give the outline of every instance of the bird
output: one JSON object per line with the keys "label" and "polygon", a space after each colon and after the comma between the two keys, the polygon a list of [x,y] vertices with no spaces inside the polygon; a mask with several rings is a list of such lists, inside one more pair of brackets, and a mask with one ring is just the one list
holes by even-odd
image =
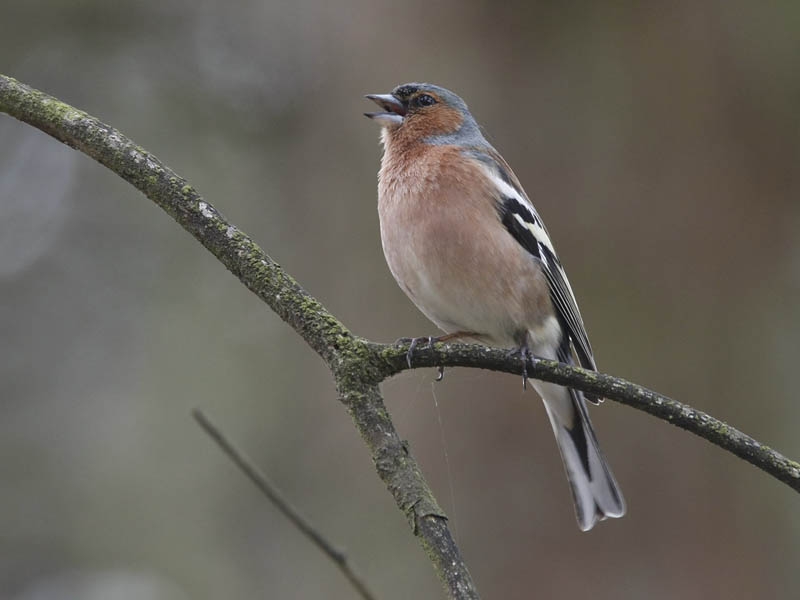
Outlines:
{"label": "bird", "polygon": [[[510,166],[485,137],[464,101],[451,90],[429,83],[405,83],[394,88],[389,94],[366,94],[381,110],[364,114],[379,125],[383,152],[378,178],[378,208],[382,248],[391,273],[408,298],[446,335],[413,339],[408,356],[409,362],[419,339],[434,341],[464,340],[517,351],[526,365],[529,358],[555,360],[595,371],[597,367],[585,327],[571,287],[546,227]],[[587,400],[598,404],[602,399],[589,397],[577,390],[533,379],[532,384],[544,403],[570,486],[579,528],[588,532],[599,520],[622,517],[626,511],[625,499],[601,450],[587,411]]]}

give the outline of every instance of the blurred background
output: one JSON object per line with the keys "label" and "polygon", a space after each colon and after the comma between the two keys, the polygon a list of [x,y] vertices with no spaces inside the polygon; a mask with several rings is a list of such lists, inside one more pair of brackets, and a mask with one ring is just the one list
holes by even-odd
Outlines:
{"label": "blurred background", "polygon": [[[116,127],[178,171],[358,334],[381,342],[435,332],[393,282],[381,253],[376,208],[378,129],[360,114],[372,106],[362,96],[414,80],[435,82],[459,92],[517,173],[547,223],[576,292],[602,370],[631,379],[717,416],[788,455],[800,458],[800,411],[794,378],[800,341],[800,6],[795,3],[707,2],[639,3],[441,1],[378,2],[153,0],[135,2],[6,0],[0,22],[0,71],[67,101]],[[323,365],[296,335],[159,209],[106,169],[28,126],[0,114],[0,597],[16,600],[77,599],[354,598],[354,592],[335,567],[264,501],[191,420],[190,409],[200,406],[249,453],[291,500],[349,555],[381,599],[442,597],[434,572],[376,473]],[[388,407],[444,507],[484,598],[795,598],[800,557],[800,498],[786,486],[697,437],[611,401],[591,411],[602,444],[629,502],[629,515],[582,535],[578,530],[562,468],[542,404],[516,377],[453,369],[435,386],[433,369],[410,372],[384,384]]]}

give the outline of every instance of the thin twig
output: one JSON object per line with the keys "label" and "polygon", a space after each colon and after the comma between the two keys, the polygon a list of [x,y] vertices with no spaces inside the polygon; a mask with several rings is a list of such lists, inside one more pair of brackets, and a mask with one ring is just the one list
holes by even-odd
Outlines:
{"label": "thin twig", "polygon": [[199,409],[193,409],[192,415],[200,426],[216,443],[220,448],[232,461],[280,512],[324,553],[333,561],[362,597],[367,600],[376,600],[374,596],[350,563],[345,553],[332,544],[305,518],[301,515],[242,451],[238,449],[208,417]]}

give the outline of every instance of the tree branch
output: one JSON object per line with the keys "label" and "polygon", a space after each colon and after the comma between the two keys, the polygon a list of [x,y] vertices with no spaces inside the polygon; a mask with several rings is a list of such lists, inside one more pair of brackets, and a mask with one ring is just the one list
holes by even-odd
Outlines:
{"label": "tree branch", "polygon": [[[396,432],[379,391],[378,383],[408,368],[405,362],[406,347],[376,344],[352,335],[343,325],[241,231],[227,221],[181,177],[116,130],[85,113],[9,77],[0,75],[0,110],[31,125],[90,156],[139,189],[177,221],[284,320],[289,324],[328,365],[336,382],[339,395],[367,445],[379,475],[406,516],[452,598],[478,598],[478,593],[449,531],[446,520],[420,470]],[[528,365],[530,376],[569,386],[633,406],[694,433],[739,456],[800,492],[800,466],[733,428],[701,412],[622,379],[544,360]],[[507,351],[476,346],[436,344],[433,348],[417,350],[414,366],[466,366],[520,374],[520,360],[509,357]]]}
{"label": "tree branch", "polygon": [[[549,360],[536,359],[528,362],[528,375],[534,378],[567,386],[627,405],[650,414],[697,435],[739,457],[800,492],[800,463],[789,459],[778,452],[711,415],[624,379]],[[414,368],[421,367],[454,366],[479,368],[521,375],[522,366],[518,359],[509,359],[507,350],[460,344],[435,344],[433,348],[416,349],[414,355]],[[375,344],[374,348],[386,362],[387,373],[395,374],[408,369],[406,357],[407,346]]]}
{"label": "tree branch", "polygon": [[172,217],[297,332],[328,365],[336,382],[340,397],[367,445],[379,475],[404,513],[451,597],[459,599],[476,599],[479,594],[448,528],[447,522],[417,464],[395,430],[378,389],[382,364],[366,341],[355,337],[318,301],[311,296],[250,238],[230,223],[183,179],[152,155],[116,130],[84,112],[4,75],[0,75],[0,111],[31,125],[94,159],[133,185]]}

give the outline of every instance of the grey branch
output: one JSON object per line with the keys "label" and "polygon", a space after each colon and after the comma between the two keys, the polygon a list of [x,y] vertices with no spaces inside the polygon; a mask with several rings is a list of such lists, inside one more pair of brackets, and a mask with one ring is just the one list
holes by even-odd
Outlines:
{"label": "grey branch", "polygon": [[[13,79],[0,75],[0,110],[43,131],[90,156],[136,187],[186,229],[268,306],[287,322],[329,366],[341,400],[370,451],[376,470],[406,517],[452,599],[478,598],[477,590],[447,526],[447,522],[418,466],[396,432],[378,387],[382,381],[408,368],[404,361],[407,348],[378,344],[355,336],[240,230],[231,224],[184,180],[156,158],[116,130],[85,113]],[[800,465],[710,416],[625,380],[548,361],[537,361],[527,369],[532,377],[563,384],[633,406],[700,436],[746,460],[800,492]],[[439,344],[415,354],[415,367],[440,366],[474,367],[519,374],[521,364],[504,351],[476,346]]]}
{"label": "grey branch", "polygon": [[[534,378],[569,386],[602,398],[610,399],[643,411],[693,433],[730,452],[783,482],[800,493],[800,463],[793,461],[728,424],[694,408],[624,379],[549,360],[534,360],[528,364],[528,374]],[[516,374],[521,374],[521,365],[518,359],[509,360],[508,351],[480,346],[435,344],[433,348],[425,347],[414,351],[414,367],[455,366],[480,368]],[[382,353],[392,374],[408,369],[406,358],[407,346],[376,345],[374,349]]]}
{"label": "grey branch", "polygon": [[306,519],[299,513],[275,486],[271,484],[267,478],[243,452],[239,450],[201,410],[195,408],[193,415],[198,424],[231,460],[281,513],[325,554],[333,561],[362,597],[366,600],[376,600],[374,596],[350,563],[345,553],[330,542]]}

